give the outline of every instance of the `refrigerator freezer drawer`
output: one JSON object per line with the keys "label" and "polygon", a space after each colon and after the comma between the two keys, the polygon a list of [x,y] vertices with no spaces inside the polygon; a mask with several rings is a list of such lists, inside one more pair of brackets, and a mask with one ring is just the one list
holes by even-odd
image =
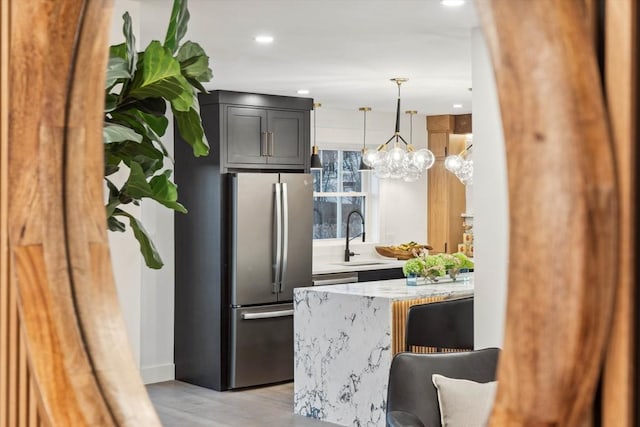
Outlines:
{"label": "refrigerator freezer drawer", "polygon": [[279,382],[293,379],[293,305],[289,303],[246,308],[232,308],[230,388],[238,388]]}

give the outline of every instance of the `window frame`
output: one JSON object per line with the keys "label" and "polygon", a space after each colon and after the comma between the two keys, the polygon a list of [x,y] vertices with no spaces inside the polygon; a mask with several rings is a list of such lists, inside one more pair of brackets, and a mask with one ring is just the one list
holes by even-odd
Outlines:
{"label": "window frame", "polygon": [[[378,182],[376,177],[369,172],[358,171],[361,178],[361,191],[343,191],[330,192],[324,191],[318,192],[314,191],[313,196],[314,204],[317,197],[364,197],[364,202],[365,232],[369,238],[367,242],[372,242],[377,241],[378,237],[377,225],[378,223],[377,205],[378,197]],[[353,146],[333,146],[324,144],[320,151],[338,151],[337,162],[341,167],[343,159],[343,153],[344,151],[361,153],[361,149]],[[312,243],[322,245],[334,245],[338,243],[343,244],[346,236],[340,237],[320,239],[314,238]],[[336,216],[336,224],[343,224],[342,209],[337,209]],[[341,178],[343,173],[342,167],[336,168]],[[343,190],[344,181],[340,180],[338,185]],[[320,178],[324,172],[324,169],[320,171]]]}

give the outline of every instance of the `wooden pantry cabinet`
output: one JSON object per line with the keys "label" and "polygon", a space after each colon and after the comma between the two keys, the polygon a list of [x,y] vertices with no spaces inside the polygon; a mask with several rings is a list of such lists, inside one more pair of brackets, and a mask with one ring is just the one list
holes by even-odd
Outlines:
{"label": "wooden pantry cabinet", "polygon": [[447,155],[460,153],[465,147],[465,138],[462,133],[471,133],[471,114],[457,116],[449,115],[427,116],[428,146],[436,158],[434,165],[428,171],[428,205],[427,212],[428,234],[428,242],[433,248],[430,253],[456,252],[458,243],[462,243],[463,221],[461,214],[466,213],[466,202],[465,187],[454,174],[444,168],[444,161]]}

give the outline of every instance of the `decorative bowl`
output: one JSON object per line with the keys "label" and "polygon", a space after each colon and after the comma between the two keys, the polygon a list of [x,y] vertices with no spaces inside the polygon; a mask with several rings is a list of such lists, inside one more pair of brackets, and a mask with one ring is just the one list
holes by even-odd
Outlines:
{"label": "decorative bowl", "polygon": [[376,246],[375,248],[378,254],[385,257],[395,258],[399,260],[407,260],[413,258],[423,249],[429,250],[433,248],[428,245],[415,245],[408,249],[403,249],[397,246]]}

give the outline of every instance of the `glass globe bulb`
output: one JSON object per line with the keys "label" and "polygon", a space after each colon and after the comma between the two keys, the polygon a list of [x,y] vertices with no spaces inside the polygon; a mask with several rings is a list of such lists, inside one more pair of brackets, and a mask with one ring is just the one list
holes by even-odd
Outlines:
{"label": "glass globe bulb", "polygon": [[389,168],[390,174],[390,178],[394,179],[398,179],[403,178],[406,174],[406,169],[400,164],[401,165],[394,164]]}
{"label": "glass globe bulb", "polygon": [[377,177],[381,179],[385,179],[390,177],[390,171],[388,167],[384,161],[378,161],[374,166],[374,173]]}
{"label": "glass globe bulb", "polygon": [[390,149],[389,155],[390,161],[394,164],[402,164],[403,161],[406,155],[405,151],[399,147],[394,147],[391,151]]}
{"label": "glass globe bulb", "polygon": [[462,167],[464,160],[460,155],[450,155],[445,158],[444,164],[445,168],[451,172],[455,173],[457,171]]}
{"label": "glass globe bulb", "polygon": [[466,185],[472,182],[473,170],[473,160],[465,160],[459,170],[454,173],[460,180],[462,182]]}
{"label": "glass globe bulb", "polygon": [[378,158],[378,151],[372,150],[366,150],[363,156],[363,160],[366,165],[370,167],[374,165]]}
{"label": "glass globe bulb", "polygon": [[408,170],[406,174],[402,179],[406,182],[413,182],[417,181],[420,177],[421,175],[419,171],[417,172],[414,170]]}
{"label": "glass globe bulb", "polygon": [[413,158],[413,163],[421,170],[426,170],[433,166],[435,161],[435,157],[431,151],[427,149],[420,149],[415,152]]}
{"label": "glass globe bulb", "polygon": [[376,166],[382,164],[386,164],[386,161],[388,157],[388,153],[385,151],[377,151],[376,154],[375,160],[373,166]]}

